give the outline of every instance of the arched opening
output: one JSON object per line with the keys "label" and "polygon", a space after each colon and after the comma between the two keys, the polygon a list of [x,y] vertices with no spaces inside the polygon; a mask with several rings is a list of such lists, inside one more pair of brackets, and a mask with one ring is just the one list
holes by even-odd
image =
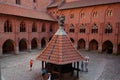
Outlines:
{"label": "arched opening", "polygon": [[19,51],[23,51],[27,50],[27,44],[25,39],[21,39],[23,40],[20,40],[19,45]]}
{"label": "arched opening", "polygon": [[74,39],[72,38],[69,39],[73,42],[71,43],[74,43]]}
{"label": "arched opening", "polygon": [[118,51],[117,51],[119,55],[120,53],[120,43],[118,46]]}
{"label": "arched opening", "polygon": [[5,41],[2,47],[3,52],[2,50],[3,54],[7,54],[15,52],[14,51],[14,44],[12,40],[9,39]]}
{"label": "arched opening", "polygon": [[38,45],[37,46],[37,41],[34,37],[34,39],[32,39],[31,44],[31,49],[37,49]]}
{"label": "arched opening", "polygon": [[46,46],[46,42],[44,37],[41,41],[41,48],[44,48]]}
{"label": "arched opening", "polygon": [[89,44],[89,49],[92,50],[98,50],[98,42],[95,40],[91,40]]}
{"label": "arched opening", "polygon": [[80,39],[78,42],[78,49],[85,49],[85,40],[84,39]]}
{"label": "arched opening", "polygon": [[102,46],[102,51],[105,52],[109,53],[113,53],[113,45],[111,41],[105,41]]}
{"label": "arched opening", "polygon": [[6,20],[4,24],[4,32],[12,32],[12,23],[8,20]]}
{"label": "arched opening", "polygon": [[49,42],[52,38],[51,36],[49,39]]}

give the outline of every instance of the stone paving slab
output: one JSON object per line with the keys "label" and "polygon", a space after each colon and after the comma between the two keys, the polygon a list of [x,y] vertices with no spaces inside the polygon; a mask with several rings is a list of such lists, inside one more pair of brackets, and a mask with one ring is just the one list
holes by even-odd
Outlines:
{"label": "stone paving slab", "polygon": [[[1,71],[2,77],[3,79],[1,80],[40,80],[41,61],[38,61],[34,60],[33,69],[32,71],[29,71],[29,61],[31,58],[35,59],[36,57],[40,52],[41,51],[35,50],[34,51],[28,52],[22,52],[17,55],[12,55],[4,56],[0,59],[1,61]],[[87,56],[86,55],[90,57],[89,66],[88,64],[89,71],[87,72],[80,72],[79,75],[79,79],[76,80],[120,80],[120,56],[111,55],[105,54],[99,54],[95,51],[80,51],[80,52],[83,56]]]}

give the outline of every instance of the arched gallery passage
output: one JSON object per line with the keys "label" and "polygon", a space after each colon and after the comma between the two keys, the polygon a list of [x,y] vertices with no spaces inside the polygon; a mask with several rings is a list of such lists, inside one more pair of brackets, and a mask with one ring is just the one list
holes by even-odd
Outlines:
{"label": "arched gallery passage", "polygon": [[74,43],[74,39],[72,38],[69,39],[73,42],[71,43]]}
{"label": "arched gallery passage", "polygon": [[47,45],[46,44],[45,38],[42,38],[41,41],[41,48],[43,48]]}
{"label": "arched gallery passage", "polygon": [[37,44],[37,39],[35,38],[34,37],[31,41],[31,49],[37,49],[38,45]]}
{"label": "arched gallery passage", "polygon": [[21,39],[19,42],[19,51],[23,51],[27,50],[27,41],[25,39]]}
{"label": "arched gallery passage", "polygon": [[2,46],[2,47],[3,52],[2,50],[3,54],[7,54],[15,52],[14,49],[14,42],[12,40],[8,39],[9,40],[6,40]]}
{"label": "arched gallery passage", "polygon": [[118,46],[118,51],[117,51],[119,55],[120,53],[120,43]]}
{"label": "arched gallery passage", "polygon": [[89,44],[89,49],[92,50],[98,50],[98,42],[95,40],[91,40]]}
{"label": "arched gallery passage", "polygon": [[49,42],[52,38],[51,36],[49,39]]}
{"label": "arched gallery passage", "polygon": [[102,45],[102,51],[105,52],[109,53],[113,53],[113,45],[111,41],[105,41]]}
{"label": "arched gallery passage", "polygon": [[80,39],[78,42],[78,49],[85,49],[85,40],[84,39]]}

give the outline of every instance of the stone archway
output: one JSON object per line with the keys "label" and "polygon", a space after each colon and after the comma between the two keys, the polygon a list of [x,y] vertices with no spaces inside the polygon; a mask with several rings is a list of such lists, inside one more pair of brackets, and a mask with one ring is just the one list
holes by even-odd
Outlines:
{"label": "stone archway", "polygon": [[9,39],[5,41],[2,47],[3,52],[2,50],[3,54],[7,54],[15,52],[14,49],[14,44],[12,40]]}
{"label": "stone archway", "polygon": [[73,42],[71,43],[74,43],[74,39],[72,38],[69,39]]}
{"label": "stone archway", "polygon": [[19,42],[19,51],[23,51],[27,50],[27,43],[25,39],[21,39]]}
{"label": "stone archway", "polygon": [[102,45],[102,51],[105,52],[109,53],[113,53],[113,45],[111,41],[105,41]]}
{"label": "stone archway", "polygon": [[89,44],[89,49],[92,50],[98,50],[98,42],[95,40],[91,40]]}
{"label": "stone archway", "polygon": [[120,53],[120,43],[118,46],[118,51],[117,51],[119,55]]}
{"label": "stone archway", "polygon": [[42,38],[41,43],[41,48],[45,48],[46,44],[45,38]]}
{"label": "stone archway", "polygon": [[49,42],[52,38],[51,36],[49,39]]}
{"label": "stone archway", "polygon": [[37,46],[37,41],[34,37],[34,39],[32,39],[31,44],[31,49],[37,49],[38,45]]}
{"label": "stone archway", "polygon": [[78,49],[85,49],[85,40],[84,39],[80,39],[78,42]]}

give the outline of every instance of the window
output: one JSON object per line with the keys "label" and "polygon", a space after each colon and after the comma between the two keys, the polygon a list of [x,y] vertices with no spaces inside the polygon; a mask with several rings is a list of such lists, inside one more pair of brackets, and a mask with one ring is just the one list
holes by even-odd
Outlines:
{"label": "window", "polygon": [[80,27],[80,33],[85,33],[85,25],[83,23]]}
{"label": "window", "polygon": [[112,16],[112,10],[108,10],[107,12],[107,16]]}
{"label": "window", "polygon": [[85,14],[83,13],[80,14],[80,15],[82,19],[85,18]]}
{"label": "window", "polygon": [[26,23],[22,22],[20,24],[20,32],[26,32],[25,24]]}
{"label": "window", "polygon": [[108,23],[105,28],[105,33],[109,33],[107,34],[112,33],[112,25],[109,23]]}
{"label": "window", "polygon": [[16,4],[21,4],[20,0],[16,0]]}
{"label": "window", "polygon": [[70,26],[70,31],[68,32],[74,33],[74,25],[72,23]]}
{"label": "window", "polygon": [[44,22],[42,25],[41,32],[45,32],[46,31]]}
{"label": "window", "polygon": [[6,22],[5,20],[4,27],[4,32],[12,32],[12,24],[7,20]]}
{"label": "window", "polygon": [[96,18],[98,15],[97,11],[94,11],[93,13],[93,17]]}
{"label": "window", "polygon": [[32,26],[32,32],[37,32],[37,28],[35,23],[33,23]]}
{"label": "window", "polygon": [[74,18],[74,14],[70,14],[70,17],[71,19]]}
{"label": "window", "polygon": [[92,28],[91,33],[98,33],[98,27],[95,23]]}

